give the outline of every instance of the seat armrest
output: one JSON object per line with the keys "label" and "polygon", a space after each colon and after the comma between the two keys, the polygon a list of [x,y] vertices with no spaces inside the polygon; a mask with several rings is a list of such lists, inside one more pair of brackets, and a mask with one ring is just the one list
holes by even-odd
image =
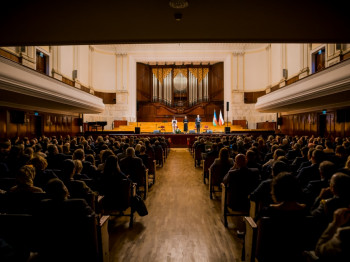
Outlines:
{"label": "seat armrest", "polygon": [[244,219],[246,227],[246,231],[244,241],[244,261],[249,262],[254,262],[255,260],[255,253],[257,237],[257,226],[255,222],[252,217],[244,217]]}
{"label": "seat armrest", "polygon": [[221,183],[222,192],[221,197],[221,210],[223,217],[225,214],[226,210],[227,206],[226,208],[226,203],[227,199],[226,194],[227,189],[224,183]]}

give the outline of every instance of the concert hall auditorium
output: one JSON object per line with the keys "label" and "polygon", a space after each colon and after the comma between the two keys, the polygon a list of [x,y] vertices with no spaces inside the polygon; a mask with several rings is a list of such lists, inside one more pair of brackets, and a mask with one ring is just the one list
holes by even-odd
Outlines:
{"label": "concert hall auditorium", "polygon": [[348,5],[341,1],[176,0],[126,1],[20,1],[2,2],[0,20],[0,262],[117,262],[121,261],[172,262],[350,262],[350,18]]}

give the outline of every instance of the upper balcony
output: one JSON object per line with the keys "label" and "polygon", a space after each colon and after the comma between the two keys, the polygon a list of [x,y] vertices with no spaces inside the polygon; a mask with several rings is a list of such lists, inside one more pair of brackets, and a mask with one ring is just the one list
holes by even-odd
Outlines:
{"label": "upper balcony", "polygon": [[346,107],[350,105],[350,59],[327,68],[317,73],[313,74],[283,88],[258,98],[255,108],[261,112],[277,112],[298,113],[341,108]]}
{"label": "upper balcony", "polygon": [[38,72],[22,65],[0,56],[0,105],[21,109],[30,110],[35,110],[47,112],[62,113],[100,113],[104,111],[105,106],[102,99],[66,84],[51,77]]}

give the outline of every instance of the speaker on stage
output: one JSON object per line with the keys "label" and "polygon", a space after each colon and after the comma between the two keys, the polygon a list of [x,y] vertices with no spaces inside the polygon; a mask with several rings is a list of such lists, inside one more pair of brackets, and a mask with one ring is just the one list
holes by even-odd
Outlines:
{"label": "speaker on stage", "polygon": [[140,127],[135,127],[135,132],[133,133],[137,134],[140,134]]}
{"label": "speaker on stage", "polygon": [[225,134],[230,134],[230,127],[228,126],[226,127],[225,128]]}

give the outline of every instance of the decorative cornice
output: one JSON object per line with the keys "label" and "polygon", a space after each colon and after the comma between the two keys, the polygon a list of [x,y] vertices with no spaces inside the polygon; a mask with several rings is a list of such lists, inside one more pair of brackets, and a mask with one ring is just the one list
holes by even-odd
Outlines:
{"label": "decorative cornice", "polygon": [[222,51],[226,52],[239,51],[252,51],[256,50],[265,49],[267,44],[243,43],[173,43],[171,44],[130,44],[108,45],[94,45],[95,49],[101,50],[108,51],[112,53],[117,52],[125,53],[126,52],[160,52],[164,51],[171,52],[197,51]]}
{"label": "decorative cornice", "polygon": [[[4,58],[0,58],[0,91],[2,90],[16,94],[22,94],[30,97],[42,99],[46,101],[50,101],[50,107],[52,104],[52,108],[47,109],[55,109],[55,106],[61,105],[66,105],[80,113],[101,113],[104,109],[104,105],[101,99],[63,83],[53,78],[21,65]],[[21,101],[22,105],[26,103],[26,101]]]}

